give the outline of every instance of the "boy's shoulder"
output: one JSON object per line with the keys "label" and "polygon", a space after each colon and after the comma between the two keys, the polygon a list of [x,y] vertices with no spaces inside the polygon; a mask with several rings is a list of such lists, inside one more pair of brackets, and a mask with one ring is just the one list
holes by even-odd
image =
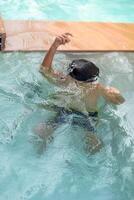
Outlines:
{"label": "boy's shoulder", "polygon": [[100,92],[102,91],[103,88],[104,90],[105,86],[100,83],[96,83],[94,84],[97,91]]}
{"label": "boy's shoulder", "polygon": [[101,84],[98,85],[99,94],[102,96],[108,101],[114,104],[121,104],[125,101],[124,97],[123,97],[118,89],[114,87],[105,86]]}

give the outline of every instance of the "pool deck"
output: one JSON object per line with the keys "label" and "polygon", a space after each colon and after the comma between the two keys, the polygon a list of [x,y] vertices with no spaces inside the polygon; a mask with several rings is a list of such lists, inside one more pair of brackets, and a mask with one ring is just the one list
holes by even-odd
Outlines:
{"label": "pool deck", "polygon": [[54,39],[56,35],[66,32],[69,32],[73,34],[72,41],[68,44],[59,48],[60,51],[134,51],[134,23],[112,23],[90,22],[73,22],[51,21],[47,21],[17,20],[7,20],[2,23],[0,21],[0,31],[4,23],[4,28],[6,35],[6,45],[4,50],[5,52],[12,51],[42,51],[47,50]]}

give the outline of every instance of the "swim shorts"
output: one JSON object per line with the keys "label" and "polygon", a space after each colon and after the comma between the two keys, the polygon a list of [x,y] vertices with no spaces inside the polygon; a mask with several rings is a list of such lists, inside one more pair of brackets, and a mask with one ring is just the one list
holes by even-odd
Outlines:
{"label": "swim shorts", "polygon": [[72,110],[67,110],[64,108],[58,108],[57,116],[56,117],[54,121],[54,123],[58,124],[69,123],[72,125],[75,125],[83,128],[91,132],[95,132],[95,125],[97,122],[98,116],[98,112],[89,112],[88,115],[85,114],[78,111]]}

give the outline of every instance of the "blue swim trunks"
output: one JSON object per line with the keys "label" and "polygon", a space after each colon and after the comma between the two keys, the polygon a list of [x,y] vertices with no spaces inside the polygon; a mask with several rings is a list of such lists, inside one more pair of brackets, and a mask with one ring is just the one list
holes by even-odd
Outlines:
{"label": "blue swim trunks", "polygon": [[88,115],[85,114],[78,111],[72,110],[67,110],[64,108],[58,108],[57,115],[54,121],[54,123],[58,124],[67,123],[69,122],[71,125],[75,125],[83,128],[91,132],[95,132],[95,125],[97,121],[98,116],[98,112],[89,112]]}

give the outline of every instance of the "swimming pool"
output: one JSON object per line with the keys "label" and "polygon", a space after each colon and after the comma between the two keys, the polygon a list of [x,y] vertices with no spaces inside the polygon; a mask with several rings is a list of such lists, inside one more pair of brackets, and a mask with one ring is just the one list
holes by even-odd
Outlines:
{"label": "swimming pool", "polygon": [[100,153],[93,156],[88,156],[83,149],[83,142],[84,131],[70,126],[69,122],[60,126],[54,133],[54,139],[43,153],[38,153],[41,143],[36,137],[33,130],[38,124],[53,116],[53,112],[42,108],[39,105],[58,89],[52,85],[38,73],[38,68],[43,56],[43,53],[16,53],[0,54],[1,63],[0,70],[0,128],[1,132],[0,137],[0,153],[1,157],[0,168],[0,192],[2,200],[25,199],[39,200],[66,199],[75,200],[89,199],[96,200],[100,199],[107,200],[132,200],[134,194],[133,190],[134,178],[133,163],[134,165],[134,149],[133,142],[134,138],[133,133],[134,129],[133,122],[133,114],[134,88],[133,84],[134,78],[134,70],[133,66],[134,62],[133,53],[106,53],[68,54],[60,54],[56,56],[56,62],[58,66],[62,58],[64,67],[69,60],[75,57],[81,57],[90,59],[100,66],[101,72],[101,81],[109,85],[115,86],[119,88],[126,98],[126,102],[122,105],[116,107],[101,105],[100,116],[100,121],[97,130],[97,134],[104,141],[104,146]]}
{"label": "swimming pool", "polygon": [[[55,113],[41,107],[42,102],[47,101],[53,94],[60,90],[48,82],[38,71],[44,54],[42,53],[25,53],[15,52],[13,53],[0,54],[0,131],[0,153],[1,157],[0,168],[0,199],[5,200],[69,200],[89,200],[133,200],[134,193],[133,189],[134,181],[134,144],[133,146],[134,136],[133,114],[134,90],[134,58],[133,53],[89,53],[83,54],[75,53],[57,54],[55,58],[56,67],[62,67],[66,68],[67,63],[74,58],[87,58],[94,62],[100,67],[101,73],[101,82],[114,86],[120,89],[126,99],[125,103],[117,107],[103,104],[100,105],[100,119],[97,130],[97,134],[104,141],[104,146],[99,154],[90,156],[84,151],[83,144],[83,139],[85,131],[76,127],[72,127],[69,122],[59,126],[54,133],[54,140],[47,145],[47,149],[41,153],[41,141],[34,135],[34,128],[39,124],[52,117]],[[27,0],[20,1],[14,0],[0,1],[0,11],[5,18],[12,19],[24,19],[28,18],[37,19],[53,19],[107,21],[123,21],[131,22],[134,20],[133,7],[133,1],[120,0],[116,1],[82,1],[78,1],[73,10],[73,6],[76,1],[45,1],[39,1]],[[85,14],[78,14],[83,9]],[[91,12],[86,12],[89,8]]]}

